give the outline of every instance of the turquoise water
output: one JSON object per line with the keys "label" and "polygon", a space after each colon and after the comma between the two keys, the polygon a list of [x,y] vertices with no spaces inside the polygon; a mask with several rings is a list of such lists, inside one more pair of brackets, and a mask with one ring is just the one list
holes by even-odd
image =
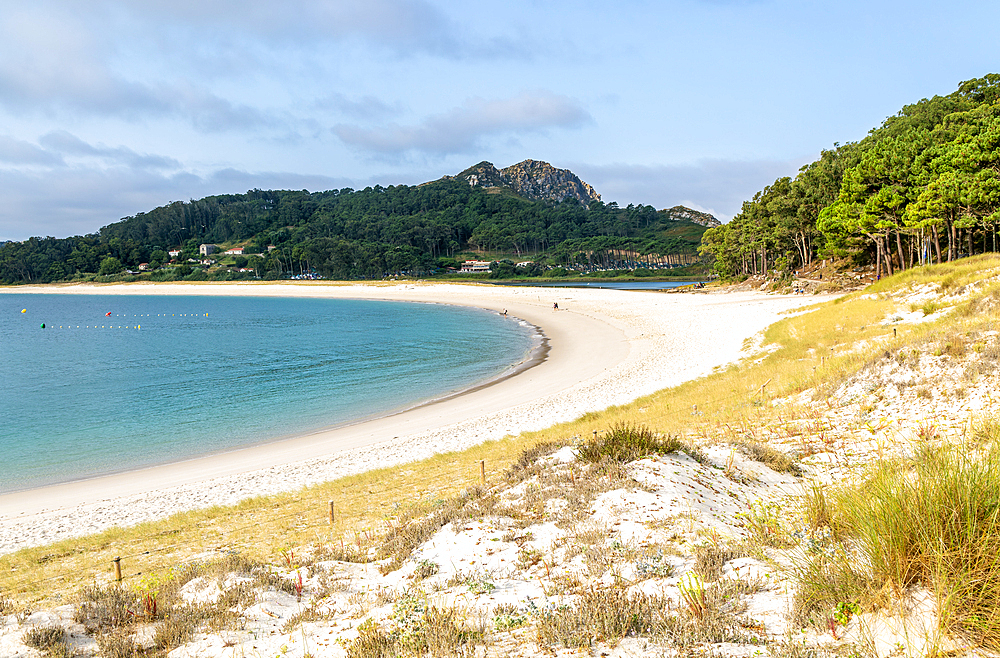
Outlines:
{"label": "turquoise water", "polygon": [[4,295],[0,295],[0,336],[4,374],[0,390],[0,493],[178,460],[309,432],[406,407],[499,375],[529,355],[535,330],[513,319],[482,310],[426,304],[347,300],[188,296]]}
{"label": "turquoise water", "polygon": [[695,281],[601,281],[594,282],[575,280],[566,282],[555,282],[551,281],[539,283],[531,282],[506,282],[495,285],[500,285],[534,287],[544,287],[559,288],[563,287],[576,288],[592,288],[626,290],[668,290],[680,287],[693,285]]}

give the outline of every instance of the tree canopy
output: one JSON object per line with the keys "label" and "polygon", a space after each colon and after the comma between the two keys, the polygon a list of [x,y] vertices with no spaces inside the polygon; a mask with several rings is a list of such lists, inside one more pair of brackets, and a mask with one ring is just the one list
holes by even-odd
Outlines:
{"label": "tree canopy", "polygon": [[715,257],[715,270],[724,277],[738,277],[807,267],[816,257],[850,257],[860,264],[873,263],[877,274],[997,249],[997,225],[1000,218],[1000,74],[992,74],[962,83],[954,93],[923,100],[905,107],[859,141],[824,150],[818,160],[802,168],[794,179],[782,178],[755,195],[728,224],[705,232],[700,252]]}
{"label": "tree canopy", "polygon": [[33,238],[0,246],[0,283],[58,281],[89,273],[111,272],[111,257],[123,269],[137,268],[141,262],[156,267],[167,260],[167,251],[180,251],[179,262],[198,257],[198,245],[206,243],[244,246],[249,267],[272,276],[311,272],[335,279],[371,279],[397,274],[429,274],[464,251],[509,254],[518,259],[548,258],[558,265],[639,263],[641,255],[658,263],[681,264],[676,255],[695,258],[704,228],[688,221],[677,221],[666,212],[642,205],[619,206],[595,201],[586,206],[574,200],[556,203],[529,200],[507,192],[475,187],[460,179],[448,178],[417,186],[375,186],[358,191],[347,189],[318,192],[279,190],[251,190],[244,194],[220,195],[187,202],[174,202],[108,225],[93,234],[68,238]]}

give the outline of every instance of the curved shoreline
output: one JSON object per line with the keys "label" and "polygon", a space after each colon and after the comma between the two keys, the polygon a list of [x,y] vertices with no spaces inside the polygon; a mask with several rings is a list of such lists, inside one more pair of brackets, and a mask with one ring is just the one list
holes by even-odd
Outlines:
{"label": "curved shoreline", "polygon": [[[164,459],[140,465],[126,466],[98,473],[82,475],[68,479],[34,484],[8,490],[0,490],[0,502],[6,496],[44,490],[54,487],[92,482],[98,484],[101,479],[128,473],[179,465],[205,458],[222,457],[247,449],[262,447],[294,439],[336,431],[352,426],[401,415],[425,407],[446,402],[464,395],[488,388],[520,374],[545,362],[549,352],[548,338],[542,328],[521,318],[509,316],[505,319],[519,323],[526,332],[530,343],[529,349],[514,363],[505,367],[497,373],[468,385],[443,391],[431,397],[426,397],[404,402],[400,406],[296,432],[283,433],[233,446],[221,447],[202,452],[173,457],[168,455]],[[31,291],[40,294],[60,294],[58,290],[39,289]],[[86,294],[103,294],[102,290],[88,290]],[[492,309],[480,308],[481,312],[493,314]],[[143,294],[130,291],[123,291],[127,294]],[[425,303],[421,302],[402,302],[407,303]],[[196,292],[189,296],[198,296]]]}
{"label": "curved shoreline", "polygon": [[[488,385],[383,417],[343,427],[177,463],[0,496],[0,553],[105,529],[114,525],[130,525],[188,509],[236,502],[247,497],[285,491],[381,466],[402,463],[520,432],[543,428],[695,378],[739,357],[744,340],[773,322],[781,311],[812,303],[817,299],[758,295],[673,295],[593,289],[534,289],[448,284],[305,285],[285,284],[136,285],[16,288],[9,292],[100,294],[201,294],[334,297],[433,302],[492,309],[506,308],[509,314],[542,329],[549,343],[548,359]],[[552,302],[558,301],[562,311],[552,311]]]}

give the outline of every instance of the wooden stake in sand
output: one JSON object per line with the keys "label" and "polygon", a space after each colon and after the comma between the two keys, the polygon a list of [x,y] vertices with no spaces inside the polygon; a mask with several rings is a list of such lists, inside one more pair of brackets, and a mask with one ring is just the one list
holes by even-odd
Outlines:
{"label": "wooden stake in sand", "polygon": [[328,519],[330,526],[334,525],[335,517],[334,505],[334,501],[330,499],[328,509]]}
{"label": "wooden stake in sand", "polygon": [[484,485],[486,484],[485,464],[485,460],[480,460],[480,468],[481,480]]}
{"label": "wooden stake in sand", "polygon": [[121,563],[121,558],[116,556],[113,560],[113,567],[115,580],[120,583],[122,580]]}

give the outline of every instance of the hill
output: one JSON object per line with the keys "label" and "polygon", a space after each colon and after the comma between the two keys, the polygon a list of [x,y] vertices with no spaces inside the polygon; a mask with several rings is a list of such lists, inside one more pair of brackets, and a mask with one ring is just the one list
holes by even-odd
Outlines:
{"label": "hill", "polygon": [[[498,171],[491,163],[481,163],[457,175],[415,186],[376,186],[357,191],[349,188],[319,192],[279,190],[257,190],[169,204],[102,227],[97,233],[69,238],[33,238],[0,246],[0,282],[9,284],[78,280],[122,276],[146,267],[156,281],[192,278],[229,279],[244,276],[279,278],[310,273],[333,279],[373,279],[402,275],[430,276],[471,258],[537,263],[527,274],[536,274],[554,267],[570,270],[660,268],[697,262],[697,247],[714,218],[680,206],[660,212],[650,206],[605,204],[594,189],[569,171],[539,161],[527,160]],[[243,248],[245,255],[214,263],[198,252],[201,244]]]}

